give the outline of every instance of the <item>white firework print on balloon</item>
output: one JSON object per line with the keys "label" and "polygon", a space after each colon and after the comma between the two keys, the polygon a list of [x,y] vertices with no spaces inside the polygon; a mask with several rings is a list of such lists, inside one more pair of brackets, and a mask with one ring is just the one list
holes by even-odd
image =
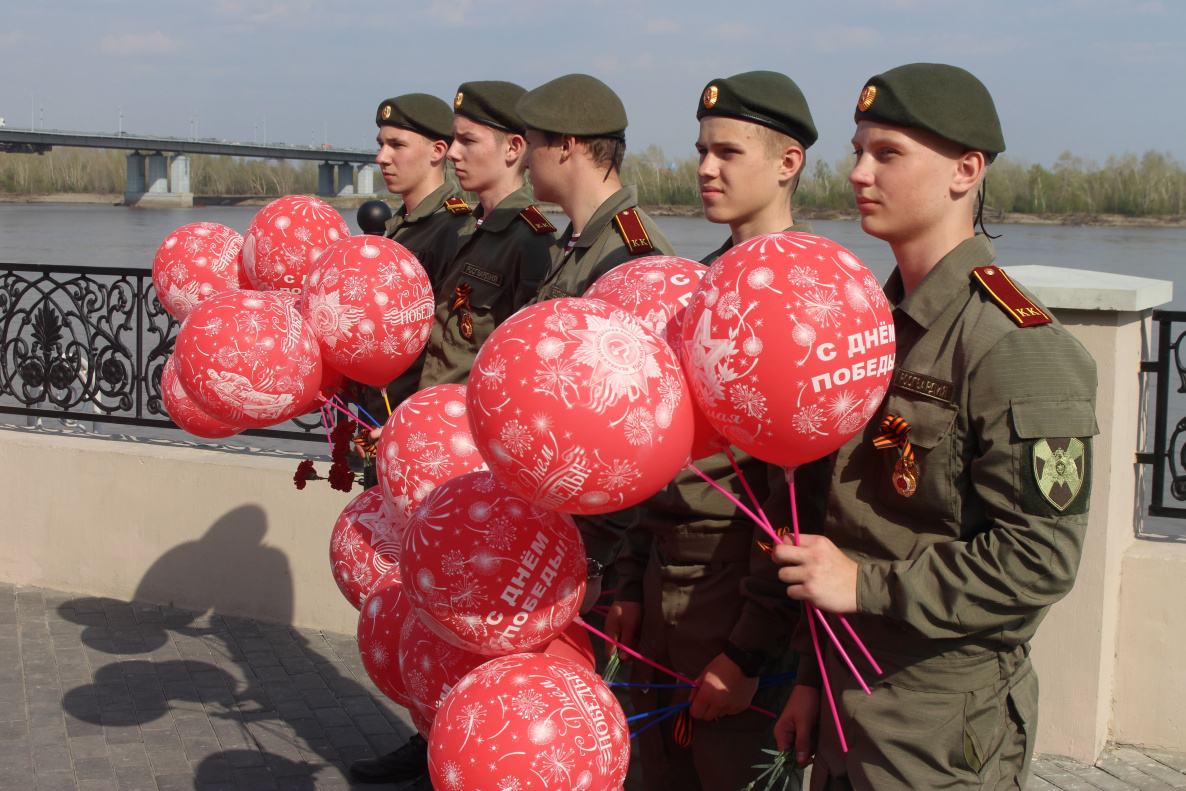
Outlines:
{"label": "white firework print on balloon", "polygon": [[405,520],[390,513],[379,489],[370,489],[352,500],[339,517],[331,534],[330,555],[334,578],[345,597],[356,607],[360,607],[378,579],[397,566]]}
{"label": "white firework print on balloon", "polygon": [[[757,237],[731,249],[713,266],[693,298],[683,329],[689,387],[715,426],[733,443],[747,443],[770,436],[776,415],[800,437],[821,437],[835,433],[851,434],[869,418],[863,411],[870,395],[887,384],[894,362],[894,331],[883,292],[859,260],[837,245],[812,234],[784,233]],[[784,392],[775,393],[761,385],[799,369],[809,370]]]}

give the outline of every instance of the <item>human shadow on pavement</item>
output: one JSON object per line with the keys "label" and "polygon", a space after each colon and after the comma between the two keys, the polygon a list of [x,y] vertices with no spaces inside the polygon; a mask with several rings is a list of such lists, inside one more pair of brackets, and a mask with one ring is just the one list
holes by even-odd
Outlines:
{"label": "human shadow on pavement", "polygon": [[[262,508],[247,505],[224,514],[200,540],[183,543],[160,556],[139,583],[133,603],[101,598],[77,598],[58,607],[60,617],[83,627],[80,636],[93,669],[108,654],[113,660],[93,670],[90,683],[66,691],[61,702],[69,720],[102,727],[110,742],[144,741],[156,781],[174,787],[187,775],[194,788],[314,788],[323,783],[339,787],[347,780],[346,767],[354,760],[394,750],[414,732],[403,709],[382,697],[365,677],[353,638],[291,628],[293,593],[287,558],[280,550],[262,545],[268,526]],[[214,575],[214,602],[184,602],[191,610],[173,607],[177,581],[196,574]],[[275,623],[231,615],[262,606]]]}

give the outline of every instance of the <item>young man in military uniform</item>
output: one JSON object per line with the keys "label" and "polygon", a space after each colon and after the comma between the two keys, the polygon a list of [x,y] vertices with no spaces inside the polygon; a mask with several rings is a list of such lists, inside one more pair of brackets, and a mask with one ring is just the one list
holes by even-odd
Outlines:
{"label": "young man in military uniform", "polygon": [[[515,108],[525,124],[530,151],[528,168],[537,199],[558,204],[571,221],[555,246],[549,271],[533,302],[581,295],[598,277],[634,257],[650,255],[674,255],[674,248],[650,217],[638,207],[635,186],[623,187],[619,177],[625,150],[626,112],[620,99],[607,85],[589,75],[573,74],[560,77],[524,94]],[[585,602],[589,606],[600,594],[601,568],[611,564],[620,547],[624,530],[634,519],[633,508],[615,514],[577,518],[590,562],[590,584]]]}
{"label": "young man in military uniform", "polygon": [[987,166],[1006,147],[988,89],[965,70],[938,64],[911,64],[875,76],[867,82],[856,106],[855,163],[850,177],[865,232],[889,243],[898,262],[884,289],[894,311],[898,362],[889,392],[873,421],[837,453],[823,536],[803,536],[802,547],[782,546],[774,551],[790,596],[848,618],[884,671],[867,698],[824,639],[825,663],[849,752],[842,752],[831,712],[820,705],[820,669],[801,626],[795,642],[803,656],[797,685],[775,731],[781,747],[794,749],[805,764],[817,722],[820,732],[811,788],[1024,788],[1037,728],[1038,681],[1029,659],[1029,641],[1048,609],[1072,588],[1083,544],[1090,491],[1096,384],[1095,363],[1071,334],[997,266],[991,241],[973,230],[978,198]]}
{"label": "young man in military uniform", "polygon": [[[606,625],[607,633],[632,646],[637,642],[644,655],[699,682],[690,712],[695,719],[688,744],[680,744],[672,727],[654,727],[639,737],[644,784],[647,789],[736,791],[757,776],[763,748],[773,747],[773,719],[748,709],[749,704],[778,711],[786,700],[788,684],[758,691],[758,676],[791,670],[795,659],[787,649],[800,607],[786,598],[776,565],[758,543],[769,541],[766,534],[725,497],[694,473],[686,470],[643,505],[640,523],[629,529],[627,543],[616,564],[620,580]],[[762,234],[791,230],[810,233],[810,226],[792,220],[792,197],[808,149],[818,138],[808,106],[795,82],[774,72],[751,72],[711,81],[698,97],[697,117],[700,123],[698,180],[707,219],[730,227],[730,239],[703,261],[708,265],[732,246]],[[788,505],[784,472],[735,450],[735,459],[758,498],[766,500],[768,515],[782,525]],[[822,523],[819,483],[827,481],[825,460],[822,475],[805,466],[797,478],[799,509],[806,525]],[[744,502],[748,496],[725,453],[698,461],[697,467]],[[631,698],[636,712],[661,709],[687,699],[690,691],[635,688]],[[645,665],[635,662],[630,680],[638,683],[671,681]]]}
{"label": "young man in military uniform", "polygon": [[509,82],[485,81],[461,84],[454,99],[453,141],[447,153],[462,188],[477,194],[480,204],[460,235],[460,247],[436,291],[436,311],[419,388],[448,383],[465,384],[479,348],[492,331],[534,296],[550,265],[556,229],[533,203],[531,188],[523,183],[527,151],[523,123],[514,108],[526,90]]}
{"label": "young man in military uniform", "polygon": [[[403,204],[386,224],[386,236],[398,242],[415,255],[424,268],[435,291],[458,248],[459,236],[472,211],[462,197],[460,186],[445,177],[446,152],[452,141],[452,111],[447,103],[431,95],[415,93],[387,99],[380,104],[376,114],[379,150],[376,159],[389,192],[401,195]],[[379,388],[367,388],[364,399],[366,410],[379,421],[386,419],[388,402],[392,409],[417,390],[424,360],[423,353],[406,372],[386,387],[387,400]],[[369,468],[368,485],[374,485],[373,468]]]}

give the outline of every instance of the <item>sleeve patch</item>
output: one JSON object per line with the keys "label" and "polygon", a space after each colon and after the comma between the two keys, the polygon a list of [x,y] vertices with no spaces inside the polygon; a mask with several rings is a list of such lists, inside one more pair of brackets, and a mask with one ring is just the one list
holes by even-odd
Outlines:
{"label": "sleeve patch", "polygon": [[1087,513],[1090,498],[1092,467],[1092,442],[1090,437],[1046,437],[1022,443],[1021,506],[1026,513],[1042,516],[1074,515]]}
{"label": "sleeve patch", "polygon": [[556,232],[556,228],[535,205],[531,205],[523,210],[520,215],[537,235],[542,235]]}

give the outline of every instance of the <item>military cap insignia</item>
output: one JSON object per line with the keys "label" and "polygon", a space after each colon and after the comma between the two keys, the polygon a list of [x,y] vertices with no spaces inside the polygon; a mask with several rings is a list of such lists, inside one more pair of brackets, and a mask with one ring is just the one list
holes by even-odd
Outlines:
{"label": "military cap insignia", "polygon": [[385,121],[390,119],[393,109],[389,103],[383,106],[381,113],[381,119]]}
{"label": "military cap insignia", "polygon": [[463,101],[464,95],[463,91],[458,91],[455,96],[453,103],[454,110],[460,107]]}
{"label": "military cap insignia", "polygon": [[444,200],[444,207],[453,214],[458,216],[470,214],[472,211],[471,207],[462,199],[458,197],[454,197]]}
{"label": "military cap insignia", "polygon": [[863,90],[859,98],[858,105],[858,110],[862,112],[867,111],[876,98],[877,90],[876,86],[872,85],[867,85]]}
{"label": "military cap insignia", "polygon": [[719,93],[717,86],[711,84],[705,91],[703,95],[703,103],[706,108],[712,109],[718,101]]}
{"label": "military cap insignia", "polygon": [[1032,451],[1033,457],[1033,472],[1039,491],[1045,499],[1062,513],[1074,501],[1081,491],[1088,472],[1084,443],[1078,438],[1045,438],[1034,443]]}
{"label": "military cap insignia", "polygon": [[1052,318],[1026,296],[1005,273],[1000,267],[994,266],[974,268],[973,275],[991,297],[1019,327],[1025,328],[1052,323]]}

